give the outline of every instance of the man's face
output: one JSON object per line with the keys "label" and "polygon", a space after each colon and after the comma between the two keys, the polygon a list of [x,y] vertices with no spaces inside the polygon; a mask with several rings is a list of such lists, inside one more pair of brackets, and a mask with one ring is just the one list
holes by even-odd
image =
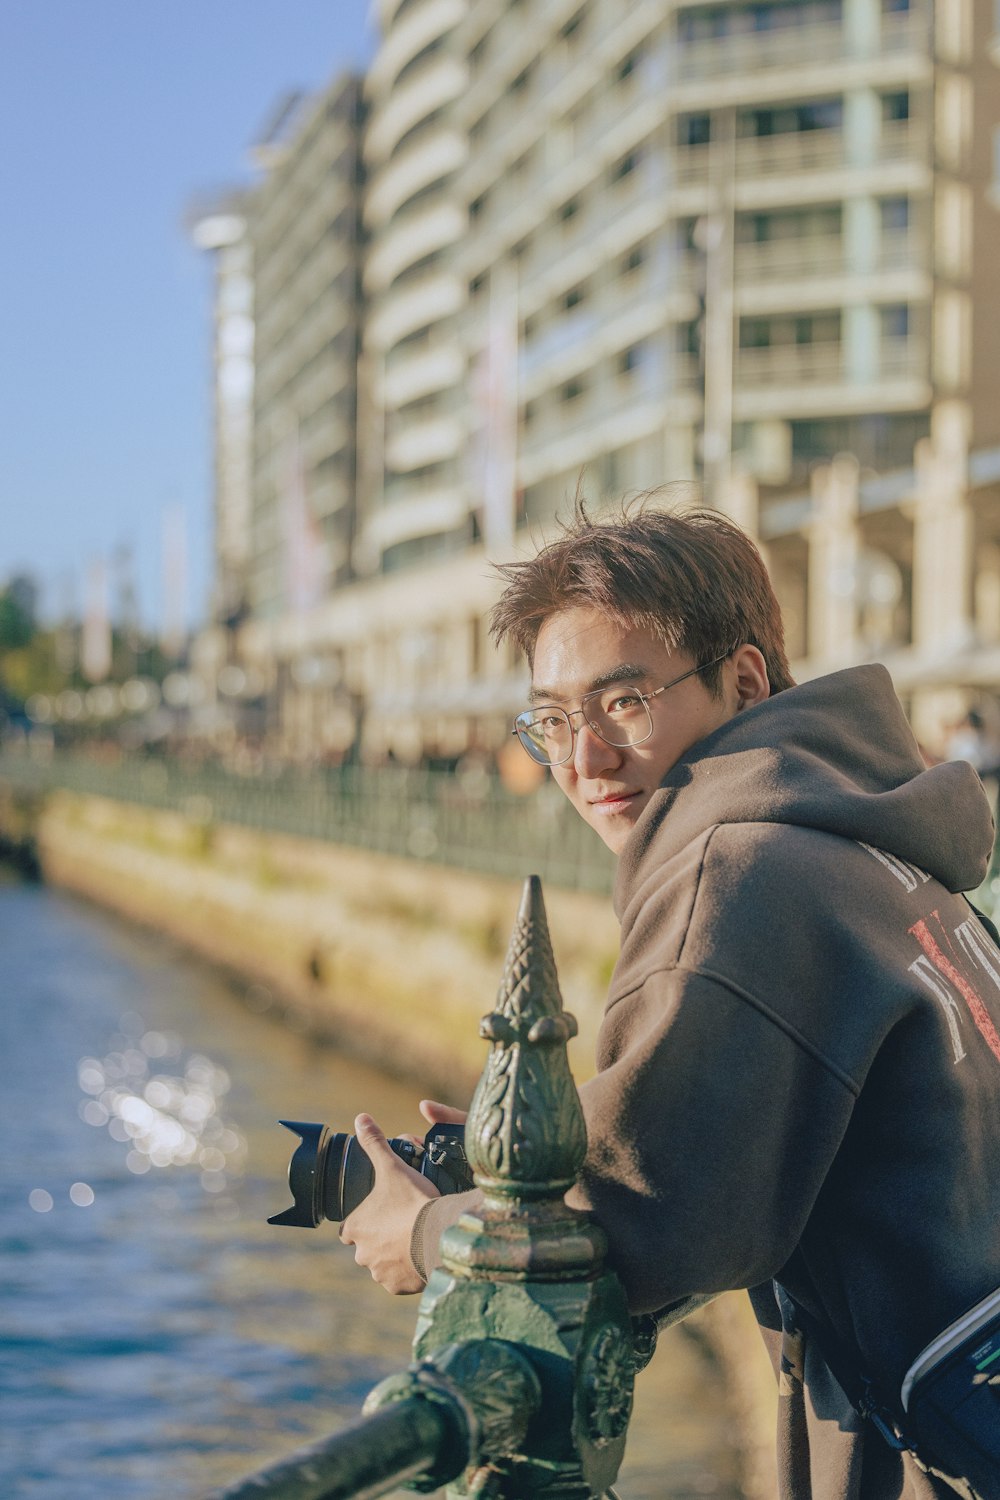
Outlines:
{"label": "man's face", "polygon": [[[572,721],[577,728],[572,761],[552,768],[552,775],[573,806],[615,854],[620,852],[639,816],[666,774],[690,746],[726,722],[740,707],[735,685],[730,681],[723,666],[722,698],[713,697],[699,676],[689,677],[648,703],[654,732],[643,744],[620,747],[608,745],[577,714]],[[543,622],[537,638],[532,673],[532,702],[574,710],[586,692],[620,683],[651,693],[698,663],[668,648],[646,629],[622,629],[593,608],[575,607],[558,611]]]}

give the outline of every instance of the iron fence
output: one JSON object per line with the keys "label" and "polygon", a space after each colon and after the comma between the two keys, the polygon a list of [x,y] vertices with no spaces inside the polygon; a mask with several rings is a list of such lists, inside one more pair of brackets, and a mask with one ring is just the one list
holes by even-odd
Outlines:
{"label": "iron fence", "polygon": [[228,823],[349,845],[392,855],[425,860],[507,878],[520,878],[529,867],[554,886],[604,893],[611,890],[615,862],[551,782],[525,797],[508,791],[494,778],[396,768],[370,769],[353,766],[306,770],[286,767],[243,776],[217,765],[135,757],[106,762],[78,754],[59,753],[43,758],[10,750],[0,754],[0,782],[24,790],[42,792],[61,789],[177,812],[203,824]]}

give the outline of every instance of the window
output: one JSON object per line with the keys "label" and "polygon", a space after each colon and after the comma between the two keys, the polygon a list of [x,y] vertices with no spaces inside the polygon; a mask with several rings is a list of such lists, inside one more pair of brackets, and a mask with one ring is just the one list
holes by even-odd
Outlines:
{"label": "window", "polygon": [[620,275],[628,275],[636,271],[645,263],[647,256],[647,248],[645,244],[641,243],[632,247],[622,258],[619,264]]}
{"label": "window", "polygon": [[883,94],[881,101],[881,112],[883,122],[894,121],[906,121],[909,117],[909,93],[905,91]]}
{"label": "window", "polygon": [[628,153],[617,161],[610,170],[610,179],[612,183],[617,183],[634,173],[641,159],[641,152],[634,150]]}
{"label": "window", "polygon": [[881,333],[884,338],[903,338],[908,336],[910,331],[910,324],[909,307],[905,304],[883,306],[880,310],[880,317]]}
{"label": "window", "polygon": [[586,300],[587,292],[585,286],[581,284],[574,287],[565,293],[562,299],[562,306],[564,310],[568,311],[580,305]]}
{"label": "window", "polygon": [[740,113],[737,122],[737,134],[741,137],[768,137],[781,134],[807,132],[812,130],[838,128],[842,125],[843,101],[841,96],[826,100],[815,100],[796,105],[784,105],[751,109]]}
{"label": "window", "polygon": [[575,42],[579,40],[586,14],[586,7],[581,7],[561,28],[559,34],[560,39],[567,42]]}
{"label": "window", "polygon": [[645,357],[645,346],[641,343],[628,347],[619,354],[617,361],[617,370],[619,375],[629,375],[636,371],[643,362]]}
{"label": "window", "polygon": [[711,117],[707,114],[681,116],[678,121],[678,143],[682,148],[698,146],[708,144],[711,138]]}
{"label": "window", "polygon": [[579,200],[575,198],[570,198],[563,203],[560,208],[559,213],[560,220],[565,223],[577,215],[579,208]]}
{"label": "window", "polygon": [[559,398],[565,405],[574,401],[585,393],[586,383],[583,377],[577,377],[566,382],[560,389]]}
{"label": "window", "polygon": [[880,212],[881,226],[883,232],[901,231],[909,228],[910,210],[909,198],[903,197],[894,197],[881,200],[880,205]]}
{"label": "window", "polygon": [[641,55],[639,51],[634,51],[624,57],[619,63],[616,69],[616,79],[619,84],[624,84],[633,78],[638,68]]}
{"label": "window", "polygon": [[474,71],[482,65],[490,45],[492,35],[492,31],[487,31],[471,49],[469,55],[470,66]]}

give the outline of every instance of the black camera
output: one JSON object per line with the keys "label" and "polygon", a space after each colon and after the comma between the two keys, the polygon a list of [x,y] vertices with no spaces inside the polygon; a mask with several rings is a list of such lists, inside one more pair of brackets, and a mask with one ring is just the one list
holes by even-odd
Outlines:
{"label": "black camera", "polygon": [[[347,1217],[371,1191],[374,1181],[374,1167],[355,1135],[330,1131],[325,1124],[285,1121],[279,1122],[301,1138],[289,1162],[288,1179],[294,1202],[292,1207],[268,1219],[269,1224],[315,1228],[324,1220],[340,1221]],[[475,1186],[464,1148],[464,1126],[460,1124],[433,1124],[420,1146],[405,1138],[392,1138],[387,1143],[400,1159],[426,1177],[443,1194],[457,1193]]]}

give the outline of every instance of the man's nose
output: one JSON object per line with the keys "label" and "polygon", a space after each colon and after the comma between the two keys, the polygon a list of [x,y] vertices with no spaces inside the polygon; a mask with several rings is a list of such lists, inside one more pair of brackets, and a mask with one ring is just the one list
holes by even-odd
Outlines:
{"label": "man's nose", "polygon": [[573,765],[577,775],[585,779],[593,779],[615,769],[621,763],[622,749],[609,744],[597,734],[582,717],[577,727],[574,749]]}

